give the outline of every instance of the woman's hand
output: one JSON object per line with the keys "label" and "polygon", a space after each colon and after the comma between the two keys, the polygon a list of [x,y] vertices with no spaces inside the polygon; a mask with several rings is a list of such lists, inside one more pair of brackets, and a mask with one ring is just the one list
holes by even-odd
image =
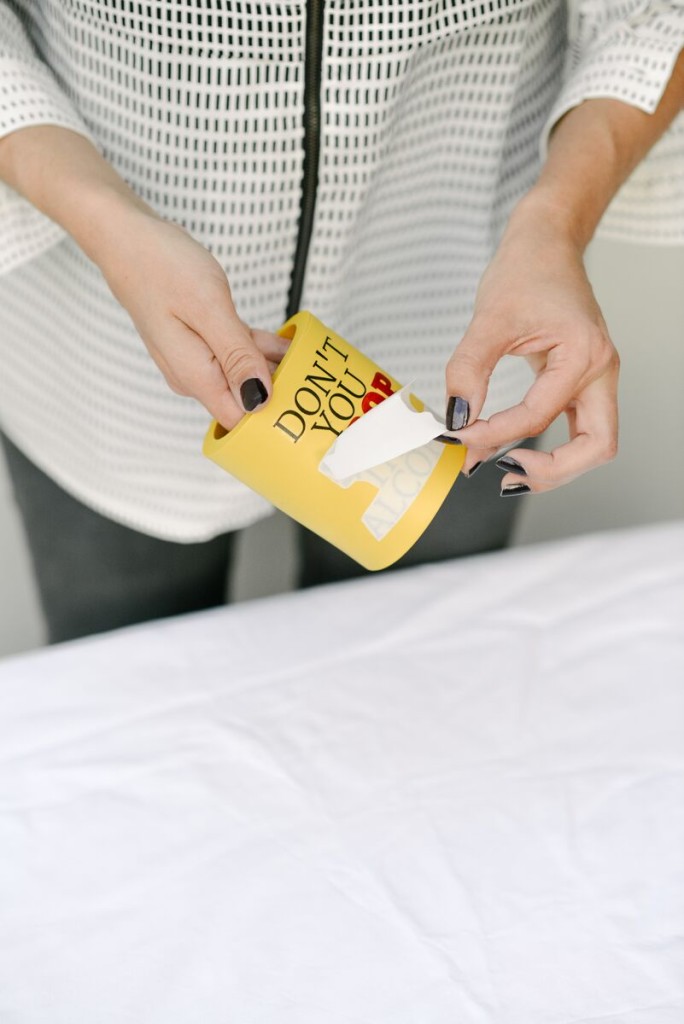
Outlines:
{"label": "woman's hand", "polygon": [[271,373],[285,353],[288,342],[276,335],[248,328],[235,311],[226,274],[213,256],[178,226],[164,221],[145,208],[123,201],[117,216],[107,218],[111,228],[102,232],[93,254],[116,298],[130,315],[151,356],[175,393],[196,398],[227,430],[233,427],[246,411],[252,411],[267,401],[271,391]]}
{"label": "woman's hand", "polygon": [[115,297],[126,308],[152,357],[175,392],[196,398],[228,430],[244,415],[268,401],[271,393],[271,373],[289,344],[273,334],[248,328],[236,313],[226,275],[216,259],[179,227],[163,220],[135,194],[87,138],[55,125],[37,125],[18,130],[0,140],[0,178],[63,227],[102,271]]}
{"label": "woman's hand", "polygon": [[[457,430],[457,437],[469,448],[465,474],[501,449],[542,433],[563,412],[567,417],[570,441],[550,452],[514,448],[496,463],[506,472],[502,482],[502,496],[551,490],[612,459],[617,452],[618,428],[617,395],[619,359],[586,276],[581,249],[552,207],[529,196],[515,210],[497,253],[481,280],[472,321],[447,366],[447,428]],[[537,377],[520,404],[494,415],[488,420],[479,420],[491,373],[504,354],[526,357]]]}
{"label": "woman's hand", "polygon": [[[562,116],[550,134],[547,157],[536,184],[515,209],[498,250],[479,287],[473,319],[447,367],[447,424],[470,449],[465,472],[500,449],[539,434],[564,411],[569,425],[570,441],[549,453],[514,448],[498,464],[508,472],[503,481],[503,495],[550,490],[613,458],[618,448],[617,387],[619,360],[585,274],[582,255],[606,208],[630,173],[672,122],[684,105],[684,54],[682,50],[656,108],[650,113],[616,99],[597,97],[583,101]],[[490,376],[499,359],[507,354],[527,357],[537,378],[520,404],[482,421],[478,420]]]}

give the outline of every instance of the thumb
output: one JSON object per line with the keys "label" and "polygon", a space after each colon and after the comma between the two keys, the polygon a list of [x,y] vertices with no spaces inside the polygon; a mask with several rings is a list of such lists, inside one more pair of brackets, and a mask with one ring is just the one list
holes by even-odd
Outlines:
{"label": "thumb", "polygon": [[500,339],[493,330],[475,319],[471,323],[462,339],[454,351],[446,367],[446,383],[447,395],[446,430],[460,430],[478,418],[486,398],[490,378],[500,356],[504,354]]}

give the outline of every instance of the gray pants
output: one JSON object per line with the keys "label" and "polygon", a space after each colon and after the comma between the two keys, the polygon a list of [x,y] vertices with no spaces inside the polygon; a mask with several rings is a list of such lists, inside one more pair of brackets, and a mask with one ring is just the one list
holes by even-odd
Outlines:
{"label": "gray pants", "polygon": [[[159,540],[120,525],[92,511],[64,491],[0,434],[18,508],[22,517],[51,643],[141,622],[223,604],[234,546],[234,535],[228,533],[207,542],[184,544]],[[498,496],[500,470],[485,464],[471,480],[459,480],[426,533],[393,569],[497,549],[507,545],[520,503],[514,499],[501,500]],[[366,575],[366,570],[320,538],[302,528],[298,532],[299,586],[310,586]]]}

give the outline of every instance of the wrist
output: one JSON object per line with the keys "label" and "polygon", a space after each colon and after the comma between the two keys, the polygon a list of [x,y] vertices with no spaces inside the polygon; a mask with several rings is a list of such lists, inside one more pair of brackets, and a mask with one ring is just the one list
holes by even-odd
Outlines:
{"label": "wrist", "polygon": [[112,257],[121,247],[121,243],[133,237],[141,218],[157,218],[156,213],[123,183],[94,182],[91,188],[86,187],[78,198],[78,207],[70,218],[67,229],[82,250],[104,272]]}
{"label": "wrist", "polygon": [[516,236],[521,232],[528,234],[532,231],[543,235],[559,244],[565,244],[574,249],[577,253],[581,257],[592,238],[596,225],[591,217],[575,208],[572,203],[561,197],[553,190],[538,184],[531,189],[518,203],[513,209],[504,234],[504,238]]}

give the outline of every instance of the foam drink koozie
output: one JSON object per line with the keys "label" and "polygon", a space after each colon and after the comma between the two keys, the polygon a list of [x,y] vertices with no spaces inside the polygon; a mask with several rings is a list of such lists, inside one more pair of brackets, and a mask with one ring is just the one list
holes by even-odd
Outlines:
{"label": "foam drink koozie", "polygon": [[[401,389],[400,383],[310,313],[301,311],[285,323],[278,333],[292,342],[273,377],[273,396],[265,407],[247,415],[229,432],[214,420],[205,436],[204,454],[287,514],[349,555],[366,568],[374,571],[391,565],[413,546],[434,517],[458,475],[465,459],[465,448],[432,441],[412,451],[343,480],[336,480],[324,467],[325,456],[339,435],[362,415]],[[424,409],[423,403],[410,396],[417,410]]]}

